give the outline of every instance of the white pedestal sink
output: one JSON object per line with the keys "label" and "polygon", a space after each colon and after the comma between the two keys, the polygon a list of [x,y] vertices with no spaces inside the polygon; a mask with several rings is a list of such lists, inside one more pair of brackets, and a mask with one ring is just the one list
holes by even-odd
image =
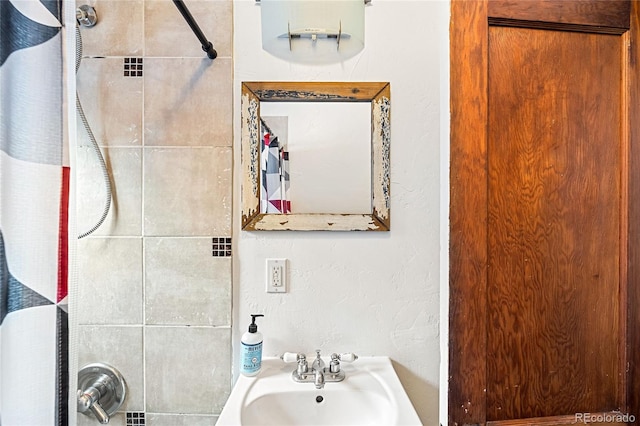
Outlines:
{"label": "white pedestal sink", "polygon": [[346,374],[345,381],[325,384],[323,389],[316,389],[313,383],[297,383],[292,380],[291,373],[295,368],[295,364],[286,364],[278,358],[264,358],[261,372],[255,377],[239,377],[219,418],[217,425],[222,426],[241,425],[245,426],[270,425],[298,425],[302,426],[339,425],[343,426],[356,425],[422,425],[411,403],[398,378],[388,357],[361,357],[352,364],[342,364],[342,369]]}

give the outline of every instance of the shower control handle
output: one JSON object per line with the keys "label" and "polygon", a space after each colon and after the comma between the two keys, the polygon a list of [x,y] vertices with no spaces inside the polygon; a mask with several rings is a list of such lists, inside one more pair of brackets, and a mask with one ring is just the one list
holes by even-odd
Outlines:
{"label": "shower control handle", "polygon": [[101,406],[97,400],[90,408],[93,413],[101,424],[107,424],[109,421],[109,416],[104,410]]}
{"label": "shower control handle", "polygon": [[124,401],[126,394],[126,387],[123,376],[114,368],[105,364],[96,363],[88,365],[81,369],[78,374],[77,411],[86,415],[91,411],[99,422],[103,424],[109,423],[110,418],[120,407]]}
{"label": "shower control handle", "polygon": [[99,402],[101,395],[107,393],[110,379],[106,375],[98,378],[96,382],[90,387],[84,391],[78,390],[78,411],[82,413],[85,412],[90,409],[101,424],[107,424],[110,418],[108,413],[104,409]]}

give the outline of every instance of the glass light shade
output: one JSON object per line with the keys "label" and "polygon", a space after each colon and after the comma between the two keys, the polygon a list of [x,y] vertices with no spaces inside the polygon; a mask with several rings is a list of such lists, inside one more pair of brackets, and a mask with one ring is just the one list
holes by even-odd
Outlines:
{"label": "glass light shade", "polygon": [[262,48],[278,58],[301,63],[325,63],[338,62],[354,56],[364,48],[364,0],[261,0]]}

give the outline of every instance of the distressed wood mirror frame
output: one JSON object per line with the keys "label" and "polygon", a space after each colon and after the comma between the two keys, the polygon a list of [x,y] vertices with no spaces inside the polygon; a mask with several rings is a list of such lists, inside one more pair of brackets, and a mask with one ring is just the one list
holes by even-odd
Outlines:
{"label": "distressed wood mirror frame", "polygon": [[[390,231],[390,86],[388,82],[242,82],[241,113],[242,229],[247,231],[268,230],[304,230],[363,231]],[[260,106],[261,102],[371,102],[371,212],[363,214],[328,214],[324,213],[282,214],[260,213]]]}

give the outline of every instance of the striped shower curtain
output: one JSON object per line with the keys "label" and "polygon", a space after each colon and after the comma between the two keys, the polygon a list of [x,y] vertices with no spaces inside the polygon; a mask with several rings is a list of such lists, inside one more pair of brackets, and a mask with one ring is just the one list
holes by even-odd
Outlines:
{"label": "striped shower curtain", "polygon": [[69,201],[70,187],[68,102],[75,100],[67,95],[67,34],[72,37],[73,27],[66,31],[64,24],[64,15],[69,22],[69,6],[62,0],[0,0],[0,426],[23,425],[40,426],[69,424],[69,335],[67,302],[69,269]]}

